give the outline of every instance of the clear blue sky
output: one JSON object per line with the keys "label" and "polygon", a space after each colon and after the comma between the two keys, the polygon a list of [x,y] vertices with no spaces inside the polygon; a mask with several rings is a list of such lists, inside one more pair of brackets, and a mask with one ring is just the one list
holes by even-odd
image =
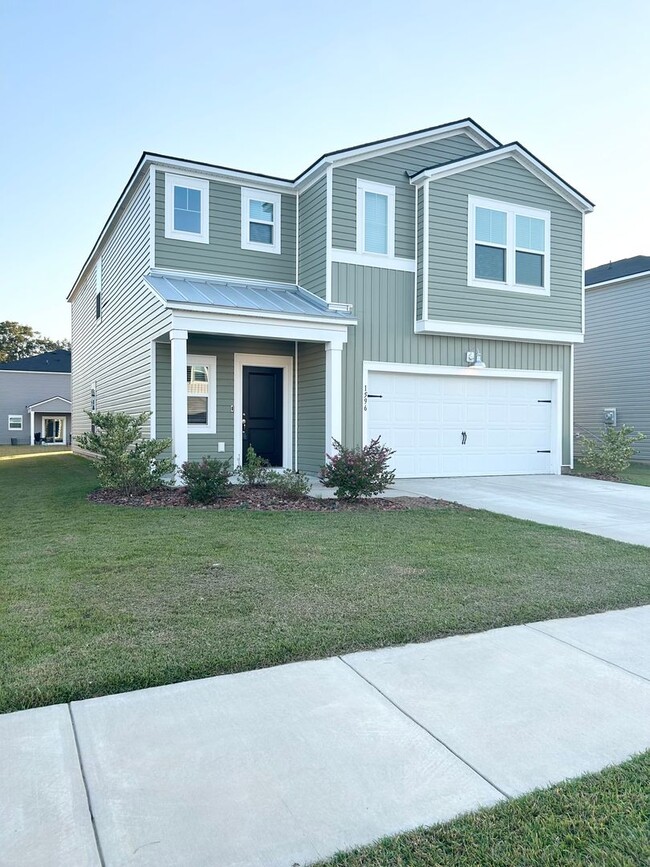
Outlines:
{"label": "clear blue sky", "polygon": [[650,251],[648,203],[650,196],[650,4],[645,0],[552,0],[545,2],[463,0],[453,3],[424,0],[297,2],[228,2],[149,0],[0,0],[0,319],[18,319],[53,338],[69,335],[68,291],[142,150],[151,150],[291,177],[325,151],[470,116],[503,142],[517,139],[598,205],[587,219],[586,266]]}

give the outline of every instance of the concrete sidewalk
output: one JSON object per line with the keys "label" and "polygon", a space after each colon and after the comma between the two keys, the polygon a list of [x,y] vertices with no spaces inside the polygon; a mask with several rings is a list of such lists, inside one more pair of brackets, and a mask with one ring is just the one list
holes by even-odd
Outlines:
{"label": "concrete sidewalk", "polygon": [[0,865],[43,867],[47,865],[139,865],[209,867],[291,867],[422,824],[432,824],[521,793],[621,761],[650,746],[650,608],[646,607],[546,622],[418,644],[201,680],[0,716]]}

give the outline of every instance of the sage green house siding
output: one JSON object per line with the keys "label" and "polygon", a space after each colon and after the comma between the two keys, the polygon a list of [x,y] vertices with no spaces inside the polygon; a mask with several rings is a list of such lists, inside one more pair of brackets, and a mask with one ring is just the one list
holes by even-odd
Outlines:
{"label": "sage green house siding", "polygon": [[300,343],[298,349],[297,400],[297,419],[298,437],[297,450],[298,466],[301,470],[316,474],[324,462],[325,440],[325,415],[326,395],[325,350],[322,344]]}
{"label": "sage green house siding", "polygon": [[395,186],[395,256],[413,259],[415,255],[415,189],[410,183],[408,174],[452,160],[481,152],[482,148],[468,136],[461,134],[438,141],[396,150],[388,154],[333,168],[332,247],[350,250],[356,250],[356,212],[357,178]]}
{"label": "sage green house siding", "polygon": [[299,243],[298,266],[298,283],[306,289],[323,298],[326,294],[327,242],[327,179],[325,174],[298,197],[298,225]]}
{"label": "sage green house siding", "polygon": [[241,185],[213,180],[209,181],[209,244],[165,238],[165,172],[156,171],[156,208],[155,266],[215,275],[231,276],[248,279],[295,283],[296,271],[296,194],[281,194],[281,254],[241,249],[241,192],[242,186],[255,188],[254,184]]}
{"label": "sage green house siding", "polygon": [[363,385],[363,361],[373,361],[466,367],[465,354],[467,350],[479,350],[488,368],[527,370],[561,371],[563,375],[563,464],[569,464],[571,456],[570,391],[571,346],[563,344],[551,344],[418,334],[413,332],[414,274],[364,266],[334,263],[332,284],[333,300],[353,304],[359,326],[350,329],[348,342],[344,348],[343,371],[343,412],[345,445],[359,445],[362,439]]}
{"label": "sage green house siding", "polygon": [[[429,201],[429,319],[577,332],[582,331],[582,213],[511,157],[490,164],[430,182]],[[473,254],[468,239],[468,195],[547,210],[551,212],[550,295],[527,294],[495,288],[473,287],[468,285],[468,255]]]}

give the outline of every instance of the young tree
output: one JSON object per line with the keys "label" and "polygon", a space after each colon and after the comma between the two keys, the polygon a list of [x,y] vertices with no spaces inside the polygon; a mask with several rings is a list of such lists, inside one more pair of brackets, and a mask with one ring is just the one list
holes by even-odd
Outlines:
{"label": "young tree", "polygon": [[52,340],[43,336],[29,326],[23,325],[17,322],[7,320],[0,322],[0,363],[14,361],[33,356],[41,353],[58,349],[70,349],[70,342],[66,340]]}

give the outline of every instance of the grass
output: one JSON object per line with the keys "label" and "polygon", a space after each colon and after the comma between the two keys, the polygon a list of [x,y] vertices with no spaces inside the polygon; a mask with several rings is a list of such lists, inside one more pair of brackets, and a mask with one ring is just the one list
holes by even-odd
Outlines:
{"label": "grass", "polygon": [[84,497],[96,484],[93,465],[74,455],[54,454],[47,458],[0,462],[0,636],[0,710],[7,711],[368,648],[392,645],[559,616],[575,615],[650,602],[650,549],[477,511],[457,509],[339,513],[220,511],[197,509],[141,509],[91,504]]}
{"label": "grass", "polygon": [[8,445],[0,445],[0,460],[29,456],[44,456],[55,452],[71,452],[70,446],[64,445],[41,445],[37,446],[23,445],[14,446]]}
{"label": "grass", "polygon": [[457,819],[448,823],[403,834],[321,863],[320,867],[426,867],[566,867],[633,867],[650,864],[650,753],[645,753],[619,766],[519,798]]}
{"label": "grass", "polygon": [[[620,481],[625,483],[646,486],[650,486],[650,463],[644,462],[632,462],[627,470],[620,474]],[[589,474],[590,470],[586,467],[581,462],[576,460],[575,465],[574,472],[578,474]]]}

